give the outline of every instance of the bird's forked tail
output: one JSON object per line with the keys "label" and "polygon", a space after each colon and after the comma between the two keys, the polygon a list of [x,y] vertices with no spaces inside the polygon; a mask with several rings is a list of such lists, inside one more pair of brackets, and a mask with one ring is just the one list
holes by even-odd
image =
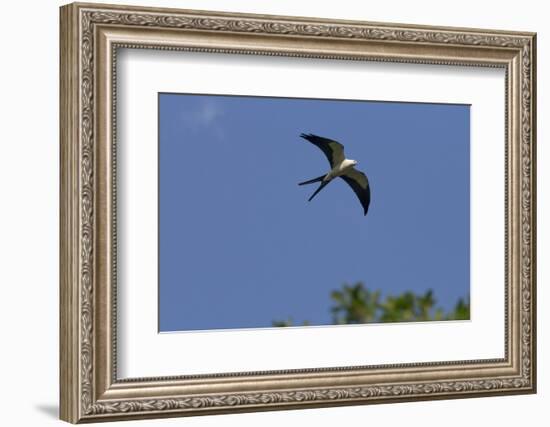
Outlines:
{"label": "bird's forked tail", "polygon": [[299,183],[298,185],[304,185],[318,182],[322,181],[325,177],[325,175],[323,175],[316,178]]}
{"label": "bird's forked tail", "polygon": [[310,197],[308,200],[310,202],[325,186],[329,184],[330,180],[328,181],[322,181],[320,185],[316,190]]}

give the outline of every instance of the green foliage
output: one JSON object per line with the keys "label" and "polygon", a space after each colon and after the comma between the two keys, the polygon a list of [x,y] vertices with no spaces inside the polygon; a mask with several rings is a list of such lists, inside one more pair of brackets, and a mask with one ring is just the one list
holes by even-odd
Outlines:
{"label": "green foliage", "polygon": [[449,320],[469,320],[470,318],[470,306],[469,301],[465,301],[461,298],[457,302],[453,311],[448,319]]}
{"label": "green foliage", "polygon": [[380,305],[380,291],[371,291],[361,286],[352,286],[344,285],[342,289],[331,292],[331,298],[334,303],[331,309],[334,324],[343,324],[366,323],[376,321],[378,309]]}
{"label": "green foliage", "polygon": [[[289,317],[289,318],[285,320],[277,321],[277,320],[272,322],[272,326],[275,327],[282,327],[297,326],[299,325],[294,325],[292,318]],[[311,324],[307,321],[304,321],[301,326],[308,326]]]}
{"label": "green foliage", "polygon": [[[366,288],[363,283],[359,282],[354,285],[344,284],[341,289],[331,292],[333,324],[352,324],[398,322],[445,320],[468,320],[470,316],[470,303],[462,298],[457,301],[454,308],[448,312],[436,307],[436,300],[431,289],[427,290],[424,294],[416,294],[410,291],[397,295],[389,295],[382,299],[380,290],[372,291]],[[290,318],[284,321],[274,321],[273,326],[279,327],[295,326]],[[302,325],[308,325],[307,321]]]}

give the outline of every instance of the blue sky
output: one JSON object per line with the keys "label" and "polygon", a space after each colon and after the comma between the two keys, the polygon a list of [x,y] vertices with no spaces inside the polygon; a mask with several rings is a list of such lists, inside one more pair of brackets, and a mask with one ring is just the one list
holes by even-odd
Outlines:
{"label": "blue sky", "polygon": [[[466,105],[433,104],[170,94],[159,94],[159,331],[262,327],[270,327],[273,320],[293,319],[297,324],[306,320],[315,325],[330,324],[330,291],[361,280],[370,289],[380,289],[384,296],[410,290],[420,293],[432,288],[439,307],[451,308],[460,297],[469,298],[469,166],[470,108]],[[369,214],[365,217],[356,196],[343,180],[332,181],[311,203],[307,201],[317,184],[299,187],[298,182],[319,176],[330,168],[321,150],[299,137],[302,132],[333,138],[345,145],[346,156],[359,161],[357,168],[368,174],[372,196]]]}

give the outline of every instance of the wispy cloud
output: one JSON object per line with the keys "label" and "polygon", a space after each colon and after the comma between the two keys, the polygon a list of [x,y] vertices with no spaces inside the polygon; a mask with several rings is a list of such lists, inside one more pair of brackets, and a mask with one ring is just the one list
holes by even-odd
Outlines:
{"label": "wispy cloud", "polygon": [[182,112],[182,123],[191,130],[196,131],[201,130],[206,127],[211,128],[216,128],[216,121],[225,114],[220,105],[214,101],[205,99],[200,102],[195,109],[187,109]]}

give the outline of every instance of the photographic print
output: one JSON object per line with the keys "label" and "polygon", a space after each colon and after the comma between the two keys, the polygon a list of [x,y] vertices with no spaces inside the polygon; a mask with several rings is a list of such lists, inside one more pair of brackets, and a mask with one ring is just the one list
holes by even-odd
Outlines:
{"label": "photographic print", "polygon": [[75,423],[536,393],[536,33],[530,32],[446,27],[114,5],[72,4],[60,8],[60,419]]}
{"label": "photographic print", "polygon": [[314,99],[175,93],[158,93],[159,150],[159,332],[424,321],[469,320],[470,311],[470,105],[362,100]]}

